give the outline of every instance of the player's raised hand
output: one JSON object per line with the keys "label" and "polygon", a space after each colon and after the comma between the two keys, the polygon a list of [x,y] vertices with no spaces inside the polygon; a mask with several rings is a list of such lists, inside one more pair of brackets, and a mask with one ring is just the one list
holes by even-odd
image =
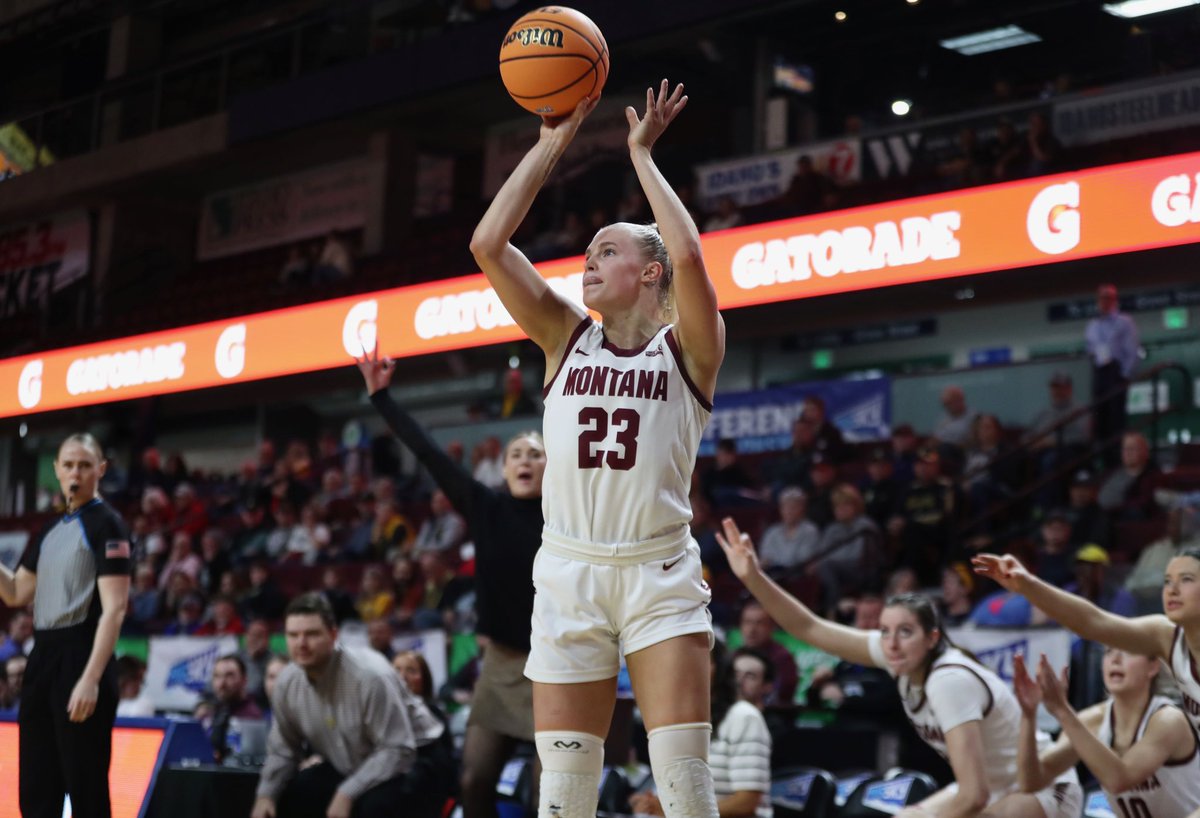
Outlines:
{"label": "player's raised hand", "polygon": [[1013,684],[1014,693],[1023,712],[1028,716],[1033,716],[1042,700],[1042,692],[1040,687],[1029,673],[1023,655],[1018,654],[1014,657]]}
{"label": "player's raised hand", "polygon": [[722,522],[723,532],[716,532],[716,539],[724,551],[731,569],[736,576],[743,581],[760,570],[758,559],[754,545],[749,535],[740,531],[735,521],[730,517],[726,517]]}
{"label": "player's raised hand", "polygon": [[1031,577],[1028,571],[1017,558],[1011,555],[1001,556],[987,553],[983,553],[971,558],[972,566],[975,573],[993,580],[1007,590],[1018,593],[1022,591]]}
{"label": "player's raised hand", "polygon": [[365,351],[362,356],[355,359],[357,365],[364,377],[369,395],[389,387],[395,369],[394,362],[388,357],[380,358],[377,342],[371,351]]}
{"label": "player's raised hand", "polygon": [[632,106],[627,107],[625,111],[630,130],[627,142],[630,149],[643,148],[650,150],[658,139],[677,115],[687,105],[688,97],[683,94],[684,87],[679,83],[671,93],[668,79],[662,79],[657,95],[652,87],[647,89],[645,114],[640,118]]}
{"label": "player's raised hand", "polygon": [[1068,684],[1068,670],[1065,665],[1060,673],[1056,673],[1045,654],[1042,654],[1038,669],[1037,679],[1047,711],[1056,718],[1071,707],[1067,698]]}
{"label": "player's raised hand", "polygon": [[558,117],[542,117],[543,124],[540,129],[540,135],[542,139],[559,139],[568,142],[573,139],[583,121],[595,108],[601,98],[597,95],[596,97],[586,97],[581,100],[570,115]]}

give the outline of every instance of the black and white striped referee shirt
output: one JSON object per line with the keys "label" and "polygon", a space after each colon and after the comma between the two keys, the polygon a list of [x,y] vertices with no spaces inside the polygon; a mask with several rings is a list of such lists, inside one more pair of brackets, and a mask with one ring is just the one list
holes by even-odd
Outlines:
{"label": "black and white striped referee shirt", "polygon": [[19,564],[38,576],[33,606],[34,630],[57,630],[89,623],[94,627],[100,618],[101,606],[96,580],[103,576],[128,576],[131,572],[131,551],[129,533],[121,516],[100,498],[95,498],[72,513],[64,516],[48,528],[27,547]]}

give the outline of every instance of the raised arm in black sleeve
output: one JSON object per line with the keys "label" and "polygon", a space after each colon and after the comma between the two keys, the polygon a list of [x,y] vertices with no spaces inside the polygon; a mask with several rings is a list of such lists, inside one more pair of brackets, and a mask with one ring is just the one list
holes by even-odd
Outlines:
{"label": "raised arm in black sleeve", "polygon": [[372,394],[369,399],[400,441],[406,445],[429,472],[455,509],[468,521],[472,519],[474,510],[474,492],[480,487],[472,477],[453,461],[416,421],[410,414],[396,403],[386,388]]}

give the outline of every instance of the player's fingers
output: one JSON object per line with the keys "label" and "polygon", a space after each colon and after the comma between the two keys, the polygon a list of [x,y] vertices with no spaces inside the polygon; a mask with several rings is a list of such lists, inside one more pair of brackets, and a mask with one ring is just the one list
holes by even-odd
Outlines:
{"label": "player's fingers", "polygon": [[640,120],[635,109],[631,106],[625,108],[625,112],[627,120],[631,129],[635,127],[639,124]]}
{"label": "player's fingers", "polygon": [[647,116],[653,112],[655,105],[654,89],[652,87],[647,89],[646,99],[647,105],[646,112]]}

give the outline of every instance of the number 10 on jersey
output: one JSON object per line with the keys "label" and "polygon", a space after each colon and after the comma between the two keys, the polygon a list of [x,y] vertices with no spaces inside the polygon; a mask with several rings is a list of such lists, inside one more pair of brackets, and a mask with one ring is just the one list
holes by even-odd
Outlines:
{"label": "number 10 on jersey", "polygon": [[[617,408],[610,413],[601,407],[585,407],[579,411],[580,434],[578,442],[579,468],[584,469],[607,467],[616,470],[629,470],[635,465],[637,454],[637,439],[640,428],[640,415],[636,410],[628,408]],[[610,427],[615,431],[613,442],[608,444]]]}

